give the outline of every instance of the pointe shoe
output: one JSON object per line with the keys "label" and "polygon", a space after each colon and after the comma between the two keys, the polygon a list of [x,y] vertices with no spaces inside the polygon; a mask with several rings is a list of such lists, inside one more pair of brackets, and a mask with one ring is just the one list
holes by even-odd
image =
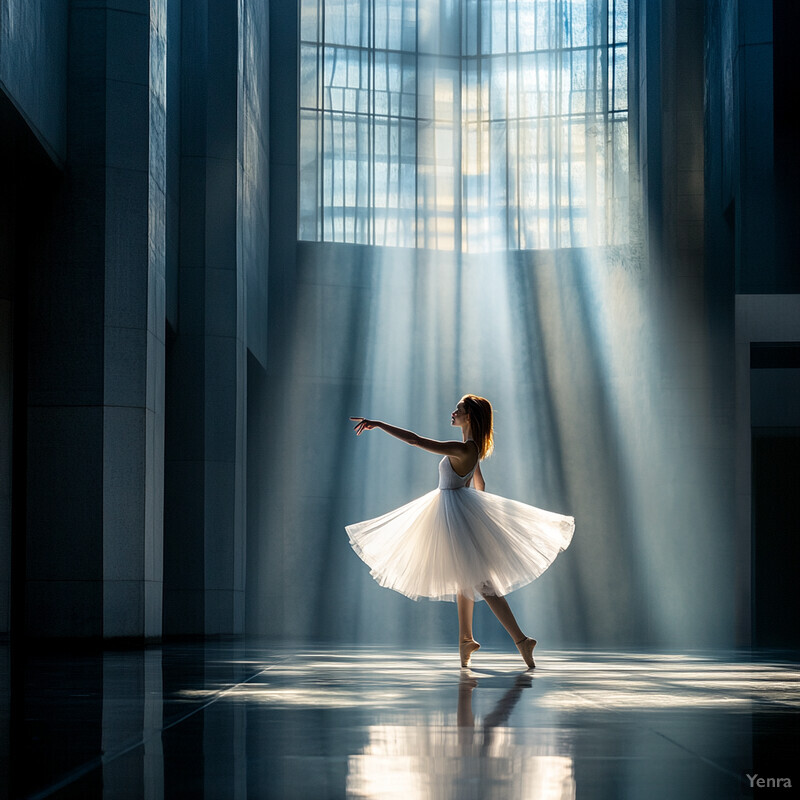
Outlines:
{"label": "pointe shoe", "polygon": [[529,669],[535,668],[535,662],[533,656],[533,651],[538,641],[527,636],[526,638],[515,643],[518,649]]}
{"label": "pointe shoe", "polygon": [[468,667],[470,659],[473,652],[480,648],[480,644],[473,639],[461,641],[459,645],[460,659],[461,667]]}

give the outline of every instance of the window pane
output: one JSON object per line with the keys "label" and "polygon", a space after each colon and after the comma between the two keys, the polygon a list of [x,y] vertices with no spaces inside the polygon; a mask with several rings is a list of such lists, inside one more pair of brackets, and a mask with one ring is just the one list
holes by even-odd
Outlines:
{"label": "window pane", "polygon": [[627,0],[301,0],[299,238],[476,251],[583,246],[627,241],[629,223]]}

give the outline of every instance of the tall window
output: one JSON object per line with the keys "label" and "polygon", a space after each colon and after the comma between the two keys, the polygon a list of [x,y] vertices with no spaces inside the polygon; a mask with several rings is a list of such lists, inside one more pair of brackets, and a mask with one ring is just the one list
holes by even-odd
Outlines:
{"label": "tall window", "polygon": [[300,239],[476,252],[573,247],[625,243],[628,238],[628,0],[301,0],[300,91]]}

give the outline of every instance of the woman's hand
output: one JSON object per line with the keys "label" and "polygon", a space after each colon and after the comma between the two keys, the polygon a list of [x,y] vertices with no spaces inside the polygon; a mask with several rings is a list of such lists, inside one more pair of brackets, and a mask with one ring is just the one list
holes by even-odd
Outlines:
{"label": "woman's hand", "polygon": [[356,435],[360,435],[364,430],[371,430],[377,426],[377,422],[361,417],[350,417],[350,420],[358,423],[354,427]]}

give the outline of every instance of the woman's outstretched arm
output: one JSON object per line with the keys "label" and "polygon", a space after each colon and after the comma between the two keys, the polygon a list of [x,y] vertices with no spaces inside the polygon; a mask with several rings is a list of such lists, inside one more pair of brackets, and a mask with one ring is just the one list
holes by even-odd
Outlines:
{"label": "woman's outstretched arm", "polygon": [[357,436],[366,430],[377,428],[406,443],[436,454],[451,457],[460,461],[469,456],[474,456],[475,448],[465,442],[454,441],[441,441],[423,437],[411,431],[377,420],[371,420],[360,417],[350,417],[351,420],[357,423],[354,428]]}

